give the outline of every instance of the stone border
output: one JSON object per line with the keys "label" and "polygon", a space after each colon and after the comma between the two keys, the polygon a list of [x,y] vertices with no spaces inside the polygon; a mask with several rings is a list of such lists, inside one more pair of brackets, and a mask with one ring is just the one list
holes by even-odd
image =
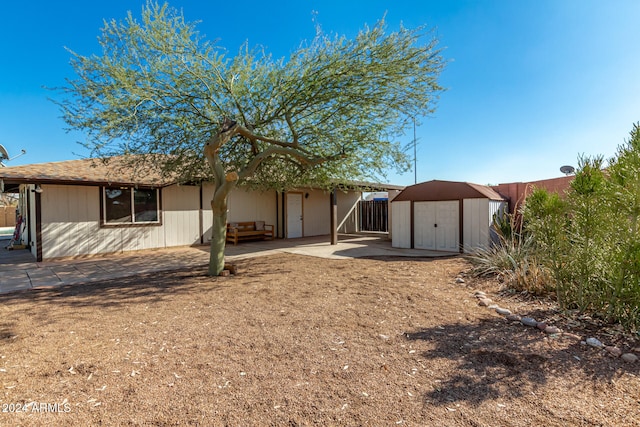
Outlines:
{"label": "stone border", "polygon": [[[482,291],[476,290],[473,295],[478,300],[478,305],[493,310],[498,314],[502,316],[509,321],[518,322],[522,325],[535,328],[551,336],[559,336],[560,335],[575,339],[580,340],[581,344],[587,346],[599,349],[603,349],[611,356],[615,358],[619,358],[628,363],[634,363],[639,360],[638,356],[631,352],[624,353],[620,348],[604,344],[596,338],[590,337],[583,340],[580,336],[563,331],[557,327],[543,322],[539,322],[531,317],[522,316],[512,313],[510,309],[503,308],[496,304]],[[455,281],[459,284],[465,283],[464,279],[458,277]],[[632,351],[640,352],[640,348],[636,348]]]}

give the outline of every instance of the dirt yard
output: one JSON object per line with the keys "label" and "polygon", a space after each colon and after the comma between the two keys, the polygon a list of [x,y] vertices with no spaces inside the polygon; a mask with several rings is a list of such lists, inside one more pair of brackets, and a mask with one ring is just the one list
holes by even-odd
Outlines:
{"label": "dirt yard", "polygon": [[[640,426],[640,362],[628,363],[579,342],[590,336],[632,352],[640,343],[590,321],[570,321],[558,313],[551,304],[499,292],[498,284],[464,277],[466,283],[456,283],[456,277],[469,267],[462,259],[389,259],[331,260],[284,254],[241,261],[237,277],[208,278],[203,270],[149,275],[111,282],[4,295],[0,296],[0,333],[1,425],[123,425],[282,426],[317,425],[362,426]],[[497,303],[521,315],[532,315],[575,335],[546,335],[537,329],[509,321],[488,308],[479,306],[472,291],[482,288]]]}

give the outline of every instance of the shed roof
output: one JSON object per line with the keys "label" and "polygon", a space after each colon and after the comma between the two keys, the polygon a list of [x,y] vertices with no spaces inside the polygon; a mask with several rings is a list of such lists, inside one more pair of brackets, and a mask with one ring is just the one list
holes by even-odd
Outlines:
{"label": "shed roof", "polygon": [[407,187],[396,196],[392,201],[438,201],[457,200],[473,198],[486,198],[492,200],[505,200],[502,196],[488,186],[464,182],[432,180],[427,182],[417,184]]}

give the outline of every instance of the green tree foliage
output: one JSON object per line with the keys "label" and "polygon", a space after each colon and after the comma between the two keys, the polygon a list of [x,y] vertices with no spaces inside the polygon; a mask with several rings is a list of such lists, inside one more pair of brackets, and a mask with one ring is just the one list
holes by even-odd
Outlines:
{"label": "green tree foliage", "polygon": [[101,55],[85,56],[72,52],[72,63],[78,78],[69,80],[59,104],[69,128],[83,131],[88,137],[86,144],[98,158],[124,154],[138,170],[142,163],[180,181],[214,180],[216,187],[212,200],[214,219],[210,274],[217,274],[223,267],[226,202],[230,191],[238,184],[261,189],[283,189],[310,184],[328,187],[334,179],[379,179],[390,166],[406,171],[408,161],[403,148],[394,140],[413,118],[430,114],[442,89],[436,81],[445,64],[436,41],[424,27],[388,32],[383,20],[372,28],[365,28],[353,39],[323,33],[318,26],[316,37],[293,52],[289,58],[275,59],[261,49],[243,45],[232,58],[219,46],[202,38],[193,23],[186,22],[180,13],[167,5],[150,2],[143,8],[140,22],[131,13],[122,21],[106,21],[99,40],[103,50]]}

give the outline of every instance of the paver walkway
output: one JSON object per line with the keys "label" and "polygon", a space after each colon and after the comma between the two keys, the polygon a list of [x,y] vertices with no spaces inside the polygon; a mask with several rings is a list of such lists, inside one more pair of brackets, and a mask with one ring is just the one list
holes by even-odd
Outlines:
{"label": "paver walkway", "polygon": [[[81,259],[36,262],[28,250],[4,250],[9,241],[0,239],[0,293],[55,286],[82,284],[153,272],[177,270],[187,268],[201,268],[207,265],[209,260],[209,246],[178,247],[90,257]],[[456,254],[429,251],[391,248],[391,242],[383,235],[340,235],[338,245],[329,245],[328,236],[324,236],[296,239],[278,239],[271,241],[244,242],[237,245],[227,245],[225,253],[227,261],[231,262],[235,260],[284,252],[335,259],[390,256],[425,257],[450,256]]]}

